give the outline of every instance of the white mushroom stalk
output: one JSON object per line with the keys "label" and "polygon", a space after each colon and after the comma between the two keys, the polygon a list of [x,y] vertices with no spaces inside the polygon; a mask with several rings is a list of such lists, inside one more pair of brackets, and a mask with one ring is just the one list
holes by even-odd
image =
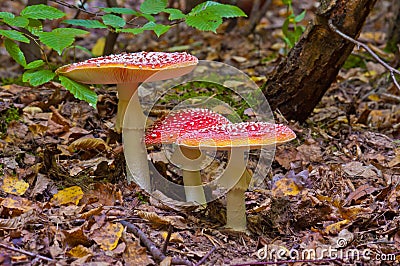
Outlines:
{"label": "white mushroom stalk", "polygon": [[[136,53],[126,53],[89,59],[85,61],[64,66],[57,69],[56,73],[85,84],[117,84],[117,89],[119,100],[117,116],[115,127],[116,132],[120,133],[125,127],[127,131],[125,135],[124,142],[128,141],[132,147],[128,155],[125,151],[126,161],[132,164],[128,171],[127,179],[129,183],[136,180],[146,191],[151,191],[147,154],[144,143],[145,118],[139,100],[137,92],[138,84],[144,82],[169,79],[181,76],[190,72],[198,64],[198,59],[190,54],[184,53],[142,52]],[[128,104],[132,98],[132,106],[127,118],[125,116]],[[129,122],[123,125],[124,119]],[[155,78],[150,78],[154,75]]]}
{"label": "white mushroom stalk", "polygon": [[289,128],[283,125],[263,122],[245,122],[239,123],[214,126],[188,133],[179,138],[177,143],[188,148],[211,149],[227,150],[230,154],[228,164],[224,172],[219,178],[218,184],[223,188],[228,190],[226,197],[227,199],[227,222],[226,227],[238,231],[246,231],[247,228],[245,202],[245,192],[247,189],[250,181],[246,174],[246,152],[252,149],[259,149],[264,146],[277,144],[289,141],[296,137],[295,133]]}

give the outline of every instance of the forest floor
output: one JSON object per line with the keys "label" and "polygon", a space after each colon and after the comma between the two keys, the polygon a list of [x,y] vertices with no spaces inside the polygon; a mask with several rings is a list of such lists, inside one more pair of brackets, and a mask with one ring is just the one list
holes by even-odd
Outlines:
{"label": "forest floor", "polygon": [[[211,202],[206,209],[177,206],[150,196],[134,184],[127,184],[121,135],[113,132],[118,98],[113,87],[95,87],[100,96],[97,110],[75,98],[57,83],[51,82],[39,87],[32,87],[21,82],[22,69],[6,55],[4,48],[0,46],[0,168],[0,265],[158,265],[160,257],[150,253],[127,223],[142,231],[142,236],[162,250],[168,230],[172,233],[161,264],[168,265],[179,258],[195,264],[210,265],[250,265],[273,264],[279,257],[280,265],[400,265],[400,118],[399,91],[392,83],[386,70],[361,49],[355,49],[329,90],[306,122],[302,124],[286,120],[276,112],[275,121],[286,124],[295,131],[298,139],[276,147],[275,156],[263,186],[245,193],[249,233],[235,233],[223,228],[225,221],[224,197]],[[251,35],[244,36],[239,33],[246,21],[240,21],[232,33],[224,33],[224,26],[216,34],[199,32],[179,26],[160,38],[148,33],[133,37],[119,35],[116,53],[124,51],[188,51],[203,60],[221,61],[240,69],[261,86],[282,56],[284,46],[279,25],[283,24],[285,7],[277,5]],[[388,12],[387,0],[372,13],[359,39],[382,51],[384,46]],[[157,103],[149,117],[153,121],[183,100],[191,99],[186,90],[176,90],[176,96]],[[157,148],[151,148],[148,153],[167,178],[180,182],[175,169],[164,161]],[[229,98],[229,93],[207,89],[198,84],[190,88],[199,96]],[[90,49],[104,33],[99,31],[77,43]],[[309,19],[315,10],[312,1],[305,1],[298,9],[307,9]],[[242,109],[242,118],[253,120],[250,108]],[[257,164],[257,153],[251,153],[249,171]],[[7,1],[2,8],[16,8],[17,2]],[[87,59],[89,55],[77,52],[77,61]],[[390,61],[392,55],[382,52],[383,56]],[[67,63],[55,58],[55,63],[61,65]],[[231,106],[240,109],[240,100]]]}

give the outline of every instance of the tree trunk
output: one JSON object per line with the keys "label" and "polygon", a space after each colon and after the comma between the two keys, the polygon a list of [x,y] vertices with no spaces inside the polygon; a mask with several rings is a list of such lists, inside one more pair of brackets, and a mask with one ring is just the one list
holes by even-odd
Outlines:
{"label": "tree trunk", "polygon": [[334,32],[329,29],[328,21],[332,20],[333,23],[339,30],[353,38],[357,38],[368,15],[375,4],[376,0],[327,0],[322,1],[315,18],[308,26],[305,32],[295,46],[277,67],[271,76],[263,86],[263,91],[270,104],[272,110],[278,109],[288,120],[293,119],[302,122],[306,120],[327,90],[334,81],[340,69],[354,48],[354,44],[344,39]]}
{"label": "tree trunk", "polygon": [[[119,34],[115,32],[111,31],[109,31],[107,35],[105,44],[103,52],[103,55],[109,55],[113,53],[114,51],[114,47],[117,40]],[[110,7],[118,7],[118,4],[116,0],[107,0],[107,6]]]}

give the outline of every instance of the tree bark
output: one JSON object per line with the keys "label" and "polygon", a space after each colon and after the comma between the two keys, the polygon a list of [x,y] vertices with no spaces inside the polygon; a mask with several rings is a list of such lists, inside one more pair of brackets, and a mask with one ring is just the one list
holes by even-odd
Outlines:
{"label": "tree bark", "polygon": [[[107,35],[105,44],[103,52],[103,55],[109,55],[113,53],[114,51],[114,47],[117,40],[119,34],[115,32],[111,31],[109,31]],[[107,6],[110,7],[118,7],[118,4],[116,0],[107,0]]]}
{"label": "tree bark", "polygon": [[308,26],[299,41],[295,46],[277,67],[269,79],[267,80],[262,89],[265,95],[268,100],[272,110],[278,109],[286,119],[295,120],[302,122],[306,120],[327,90],[334,81],[339,71],[354,48],[354,44],[344,39],[337,34],[330,30],[328,23],[329,19],[341,31],[353,38],[357,38],[368,15],[375,4],[376,0],[354,0],[350,1],[346,0],[322,0],[320,6],[314,19]]}

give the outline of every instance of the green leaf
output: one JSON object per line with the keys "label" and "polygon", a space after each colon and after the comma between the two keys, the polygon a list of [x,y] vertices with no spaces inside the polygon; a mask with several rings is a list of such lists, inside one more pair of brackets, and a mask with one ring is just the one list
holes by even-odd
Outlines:
{"label": "green leaf", "polygon": [[90,32],[81,29],[71,28],[58,28],[56,29],[55,29],[51,32],[56,32],[62,34],[73,35],[75,36],[80,35],[84,35],[89,33]]}
{"label": "green leaf", "polygon": [[24,28],[24,27],[28,26],[30,20],[24,17],[18,16],[17,17],[11,18],[4,18],[4,22],[9,25],[12,26],[16,27],[20,27]]}
{"label": "green leaf", "polygon": [[154,17],[155,16],[153,16],[149,14],[139,13],[139,15],[143,17],[149,21],[155,22],[156,21]]}
{"label": "green leaf", "polygon": [[208,1],[201,3],[197,5],[190,11],[189,15],[194,15],[198,14],[203,11],[207,9],[208,7],[216,5],[220,5],[222,4],[212,1]]}
{"label": "green leaf", "polygon": [[88,54],[92,57],[94,57],[93,53],[88,49],[85,47],[79,45],[75,45],[70,48],[73,48],[78,49]]}
{"label": "green leaf", "polygon": [[41,69],[43,70],[29,70],[25,72],[24,73],[22,77],[23,82],[28,82],[33,86],[38,86],[50,81],[51,80],[55,77],[56,74],[53,72],[49,70]]}
{"label": "green leaf", "polygon": [[158,37],[163,34],[169,30],[171,26],[161,24],[157,24],[153,22],[149,22],[144,25],[143,25],[142,29],[147,30],[153,30]]}
{"label": "green leaf", "polygon": [[186,18],[186,24],[199,30],[204,31],[211,31],[216,32],[216,30],[222,23],[222,19],[219,15],[215,15],[206,11],[201,12],[195,15],[188,15]]}
{"label": "green leaf", "polygon": [[65,48],[71,45],[74,41],[76,36],[78,35],[87,34],[88,32],[80,29],[66,28],[57,28],[50,32],[40,32],[38,33],[39,39],[41,42],[53,49],[60,55]]}
{"label": "green leaf", "polygon": [[25,69],[29,70],[30,69],[34,69],[39,67],[43,65],[44,65],[45,62],[42,60],[36,60],[31,62],[25,66]]}
{"label": "green leaf", "polygon": [[163,10],[165,12],[171,15],[169,15],[169,20],[173,20],[182,19],[186,17],[186,15],[182,13],[182,11],[178,9],[171,8],[167,8]]}
{"label": "green leaf", "polygon": [[30,41],[24,34],[18,31],[14,30],[1,30],[0,28],[0,35],[1,35],[8,38],[13,40],[22,42],[29,43]]}
{"label": "green leaf", "polygon": [[200,4],[193,8],[189,14],[190,15],[194,15],[199,14],[202,12],[206,12],[211,13],[214,15],[219,16],[222,18],[243,17],[247,17],[247,15],[238,7],[233,5],[223,4],[212,1],[207,1]]}
{"label": "green leaf", "polygon": [[40,5],[33,5],[25,7],[21,12],[21,15],[27,18],[40,19],[49,19],[49,20],[61,18],[67,15],[63,12],[54,7],[42,4],[38,4]]}
{"label": "green leaf", "polygon": [[167,32],[171,27],[172,26],[160,24],[157,24],[155,25],[153,30],[155,34],[156,34],[158,38],[159,37],[163,34]]}
{"label": "green leaf", "polygon": [[63,20],[62,23],[64,23],[76,26],[81,26],[89,29],[92,28],[106,28],[108,27],[99,21],[95,20],[76,19],[70,19],[68,20]]}
{"label": "green leaf", "polygon": [[102,19],[104,24],[110,26],[114,28],[121,28],[125,26],[126,24],[126,23],[124,19],[118,16],[111,14],[107,14],[102,17]]}
{"label": "green leaf", "polygon": [[135,35],[143,33],[145,30],[145,29],[141,27],[142,28],[128,28],[119,30],[116,32],[129,33],[133,34]]}
{"label": "green leaf", "polygon": [[83,84],[74,81],[64,76],[59,76],[60,81],[63,86],[69,91],[77,98],[81,100],[83,100],[89,103],[92,107],[96,107],[97,103],[97,94],[87,86]]}
{"label": "green leaf", "polygon": [[36,19],[29,19],[29,24],[26,28],[29,32],[35,35],[38,35],[39,32],[42,32],[43,26],[41,21]]}
{"label": "green leaf", "polygon": [[213,5],[206,8],[206,11],[213,13],[214,15],[218,15],[222,17],[223,18],[244,17],[248,17],[247,16],[239,7],[231,5],[224,4],[220,4],[218,5]]}
{"label": "green leaf", "polygon": [[8,18],[11,19],[15,17],[15,15],[9,12],[0,12],[0,19]]}
{"label": "green leaf", "polygon": [[305,9],[302,13],[296,16],[295,15],[294,21],[298,23],[299,22],[301,22],[304,18],[306,14],[306,10]]}
{"label": "green leaf", "polygon": [[158,37],[160,36],[169,30],[171,26],[161,24],[157,24],[153,22],[148,22],[140,28],[136,28],[122,29],[118,32],[130,33],[135,34],[139,34],[145,31],[146,30],[152,30]]}
{"label": "green leaf", "polygon": [[161,12],[166,8],[168,4],[168,0],[144,0],[142,4],[140,6],[140,10],[142,13],[149,14],[157,14]]}
{"label": "green leaf", "polygon": [[294,45],[289,38],[285,37],[282,38],[289,48],[292,48]]}
{"label": "green leaf", "polygon": [[282,26],[282,32],[284,36],[288,36],[289,34],[289,22],[290,24],[289,18],[286,18]]}
{"label": "green leaf", "polygon": [[116,7],[113,7],[109,8],[101,8],[101,10],[107,13],[124,14],[138,15],[138,12],[134,10],[129,8]]}
{"label": "green leaf", "polygon": [[9,54],[16,62],[22,66],[26,67],[26,61],[25,57],[23,53],[17,44],[11,40],[7,38],[4,40],[4,44],[6,49]]}
{"label": "green leaf", "polygon": [[300,26],[301,27],[296,27],[295,30],[294,34],[295,36],[295,41],[297,42],[303,33],[304,32],[304,28]]}

